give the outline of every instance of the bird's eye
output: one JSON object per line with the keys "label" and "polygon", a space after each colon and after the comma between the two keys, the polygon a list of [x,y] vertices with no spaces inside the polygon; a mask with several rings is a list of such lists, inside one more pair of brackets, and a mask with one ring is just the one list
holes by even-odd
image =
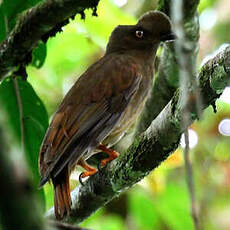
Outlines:
{"label": "bird's eye", "polygon": [[136,33],[135,33],[137,38],[142,38],[144,34],[144,32],[140,30],[137,30]]}

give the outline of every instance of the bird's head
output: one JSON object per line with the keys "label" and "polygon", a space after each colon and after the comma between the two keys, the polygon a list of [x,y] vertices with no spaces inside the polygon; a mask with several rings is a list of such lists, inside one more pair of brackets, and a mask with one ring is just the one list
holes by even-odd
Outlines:
{"label": "bird's head", "polygon": [[115,28],[110,37],[106,52],[108,53],[115,52],[120,52],[128,50],[145,50],[148,52],[151,50],[156,50],[160,42],[170,41],[175,39],[175,35],[172,30],[172,26],[169,17],[163,13],[158,11],[151,11],[144,14],[138,21],[136,25],[120,25]]}

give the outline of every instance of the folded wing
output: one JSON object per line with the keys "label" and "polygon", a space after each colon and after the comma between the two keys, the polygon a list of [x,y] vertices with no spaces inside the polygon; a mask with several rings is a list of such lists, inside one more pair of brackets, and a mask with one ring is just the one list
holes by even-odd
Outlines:
{"label": "folded wing", "polygon": [[43,142],[40,153],[39,166],[40,164],[40,172],[42,177],[41,181],[41,185],[45,184],[51,177],[55,177],[67,166],[71,168],[81,158],[85,159],[88,153],[98,145],[103,139],[109,135],[118,122],[124,111],[138,89],[141,78],[141,75],[138,67],[131,58],[119,56],[112,57],[107,55],[88,69],[78,80],[65,97],[58,110],[54,116]]}

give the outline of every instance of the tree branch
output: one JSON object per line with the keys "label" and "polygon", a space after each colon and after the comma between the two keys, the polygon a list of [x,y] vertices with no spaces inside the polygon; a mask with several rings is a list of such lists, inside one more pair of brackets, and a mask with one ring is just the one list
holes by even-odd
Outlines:
{"label": "tree branch", "polygon": [[[179,71],[178,66],[176,62],[176,55],[173,43],[167,43],[163,45],[163,51],[160,60],[158,71],[154,78],[154,82],[152,91],[151,96],[146,103],[145,109],[143,113],[140,121],[137,128],[137,134],[139,134],[145,130],[162,110],[172,97],[176,90],[179,85]],[[197,11],[197,7],[199,3],[199,0],[184,0],[184,14],[185,16],[184,21],[185,37],[190,43],[194,47],[192,57],[195,63],[198,51],[199,29],[199,24]],[[159,5],[157,9],[163,12],[170,16],[170,10],[171,6],[174,1],[170,0],[160,0]]]}
{"label": "tree branch", "polygon": [[14,89],[15,91],[17,103],[19,112],[20,122],[21,139],[22,153],[25,154],[25,132],[24,121],[23,108],[22,101],[19,88],[18,82],[16,78],[13,78]]}
{"label": "tree branch", "polygon": [[[92,176],[86,181],[85,186],[78,186],[72,193],[72,198],[73,202],[71,215],[63,221],[71,223],[73,222],[78,223],[84,220],[99,208],[121,193],[129,188],[146,176],[170,155],[178,146],[181,135],[187,127],[183,127],[183,118],[184,104],[178,89],[171,100],[143,134],[135,138],[133,143],[124,154],[121,154],[119,158],[113,161],[98,173]],[[202,110],[215,102],[230,81],[230,45],[226,49],[204,65],[201,70],[198,77],[199,81],[201,95],[203,99]],[[196,103],[191,101],[190,103],[189,126],[197,117]],[[54,218],[53,208],[47,213],[47,217]]]}
{"label": "tree branch", "polygon": [[[201,99],[195,75],[196,69],[196,60],[193,56],[194,52],[194,44],[187,39],[185,35],[185,29],[183,25],[184,11],[185,7],[182,0],[175,0],[171,10],[175,33],[177,34],[178,38],[175,43],[175,50],[177,54],[177,59],[180,67],[179,72],[180,81],[181,99],[185,105],[183,117],[183,124],[187,127],[189,126],[190,106],[190,100],[195,100],[198,117],[200,117],[201,111]],[[185,140],[185,144],[184,155],[186,180],[188,187],[189,194],[191,203],[190,205],[191,211],[191,217],[192,215],[195,230],[200,230],[199,217],[197,210],[197,205],[195,197],[195,193],[193,173],[192,166],[190,160],[190,156],[189,139],[189,135],[188,128],[186,128],[184,134]],[[189,90],[190,87],[192,87],[193,91]]]}
{"label": "tree branch", "polygon": [[73,17],[78,13],[83,14],[85,9],[90,8],[94,8],[94,14],[96,14],[96,8],[99,0],[47,0],[26,11],[23,15],[21,15],[15,27],[11,32],[7,38],[0,44],[0,79],[9,73],[17,69],[18,65],[23,65],[28,64],[31,60],[31,53],[40,40],[46,41],[50,36],[54,36],[57,32],[62,31],[61,29],[64,25],[68,23],[69,19]]}

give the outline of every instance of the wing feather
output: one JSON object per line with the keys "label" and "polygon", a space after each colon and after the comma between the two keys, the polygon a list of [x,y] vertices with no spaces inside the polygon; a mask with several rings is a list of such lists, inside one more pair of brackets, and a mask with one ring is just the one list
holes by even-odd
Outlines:
{"label": "wing feather", "polygon": [[107,55],[98,62],[89,68],[80,78],[71,89],[62,102],[57,112],[54,116],[43,142],[40,153],[40,172],[42,177],[42,181],[45,182],[51,177],[56,177],[67,164],[71,168],[78,159],[98,145],[105,137],[109,135],[119,120],[133,96],[138,89],[141,78],[141,75],[138,66],[134,64],[132,59],[123,58],[118,56],[112,58]]}

